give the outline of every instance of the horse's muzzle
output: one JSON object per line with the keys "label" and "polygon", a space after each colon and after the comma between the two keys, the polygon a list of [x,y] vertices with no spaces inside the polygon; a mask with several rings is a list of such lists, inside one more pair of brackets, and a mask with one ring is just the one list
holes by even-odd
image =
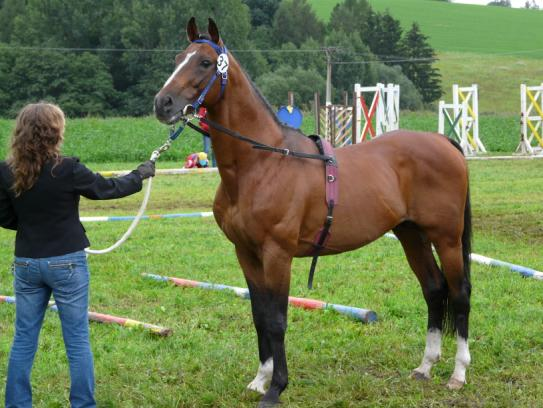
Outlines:
{"label": "horse's muzzle", "polygon": [[156,95],[154,102],[154,111],[157,118],[162,122],[167,122],[172,116],[175,113],[173,108],[174,104],[173,98],[169,95],[161,95],[160,93]]}

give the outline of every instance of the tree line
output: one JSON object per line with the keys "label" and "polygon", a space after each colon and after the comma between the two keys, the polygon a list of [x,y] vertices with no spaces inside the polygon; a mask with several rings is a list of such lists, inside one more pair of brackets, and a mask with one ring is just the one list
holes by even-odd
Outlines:
{"label": "tree line", "polygon": [[71,116],[135,116],[151,114],[153,97],[174,68],[174,55],[186,46],[185,24],[193,15],[204,30],[209,16],[216,20],[227,45],[271,103],[275,105],[284,104],[288,90],[294,91],[297,104],[309,103],[315,90],[324,93],[326,69],[325,47],[330,53],[333,65],[333,93],[335,100],[340,101],[344,91],[351,91],[355,82],[370,85],[380,81],[399,83],[402,88],[402,107],[415,110],[438,99],[441,95],[439,71],[433,66],[435,54],[416,22],[405,32],[389,12],[376,13],[366,0],[344,0],[335,7],[327,24],[319,20],[307,0],[167,0],[0,0],[0,116],[12,117],[24,103],[43,99],[58,103]]}

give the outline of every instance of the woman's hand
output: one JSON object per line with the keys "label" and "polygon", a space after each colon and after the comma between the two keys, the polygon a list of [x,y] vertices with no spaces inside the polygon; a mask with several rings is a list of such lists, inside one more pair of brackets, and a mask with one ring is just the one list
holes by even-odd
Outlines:
{"label": "woman's hand", "polygon": [[155,164],[153,161],[149,160],[139,165],[136,170],[139,174],[142,179],[143,180],[155,176]]}

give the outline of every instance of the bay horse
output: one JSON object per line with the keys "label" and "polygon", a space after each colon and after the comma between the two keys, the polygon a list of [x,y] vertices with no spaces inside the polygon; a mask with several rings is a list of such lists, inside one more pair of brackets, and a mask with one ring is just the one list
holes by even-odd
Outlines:
{"label": "bay horse", "polygon": [[[295,151],[318,154],[316,143],[298,131],[280,124],[273,111],[221,40],[216,23],[209,18],[208,33],[200,34],[193,17],[187,24],[189,46],[176,57],[176,68],[155,97],[155,115],[161,122],[171,124],[184,117],[188,105],[194,106],[197,101],[207,108],[208,118],[223,128],[210,126],[210,134],[221,180],[213,205],[216,222],[232,243],[249,288],[253,319],[257,334],[260,365],[255,378],[247,387],[264,395],[258,406],[264,407],[276,404],[288,381],[287,364],[284,341],[287,324],[287,306],[293,257],[312,257],[314,239],[327,215],[322,161],[292,157],[257,149],[225,133],[225,128],[271,146]],[[402,244],[409,264],[421,286],[428,310],[426,345],[422,362],[411,374],[416,379],[429,379],[432,365],[440,359],[442,333],[448,329],[457,336],[457,351],[454,371],[447,385],[451,390],[463,387],[470,357],[467,339],[471,288],[470,277],[471,217],[467,164],[459,146],[440,134],[405,131],[393,131],[371,141],[335,149],[338,167],[339,199],[336,205],[331,233],[322,255],[336,254],[365,246],[391,229]],[[438,265],[432,251],[433,244],[440,261]],[[214,83],[214,76],[222,78]]]}

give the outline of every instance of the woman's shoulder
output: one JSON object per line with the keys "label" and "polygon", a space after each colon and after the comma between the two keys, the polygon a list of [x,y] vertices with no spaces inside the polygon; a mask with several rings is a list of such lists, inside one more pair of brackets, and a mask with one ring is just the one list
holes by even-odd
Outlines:
{"label": "woman's shoulder", "polygon": [[62,156],[56,166],[60,166],[60,167],[73,169],[76,166],[80,164],[80,160],[78,157],[74,156]]}
{"label": "woman's shoulder", "polygon": [[79,157],[75,156],[62,156],[61,159],[63,162],[65,161],[69,163],[79,163],[80,161]]}
{"label": "woman's shoulder", "polygon": [[79,162],[79,158],[75,157],[67,156],[62,156],[58,159],[49,161],[44,165],[43,171],[46,173],[51,173],[55,178],[60,177],[69,177],[74,171],[74,169]]}

